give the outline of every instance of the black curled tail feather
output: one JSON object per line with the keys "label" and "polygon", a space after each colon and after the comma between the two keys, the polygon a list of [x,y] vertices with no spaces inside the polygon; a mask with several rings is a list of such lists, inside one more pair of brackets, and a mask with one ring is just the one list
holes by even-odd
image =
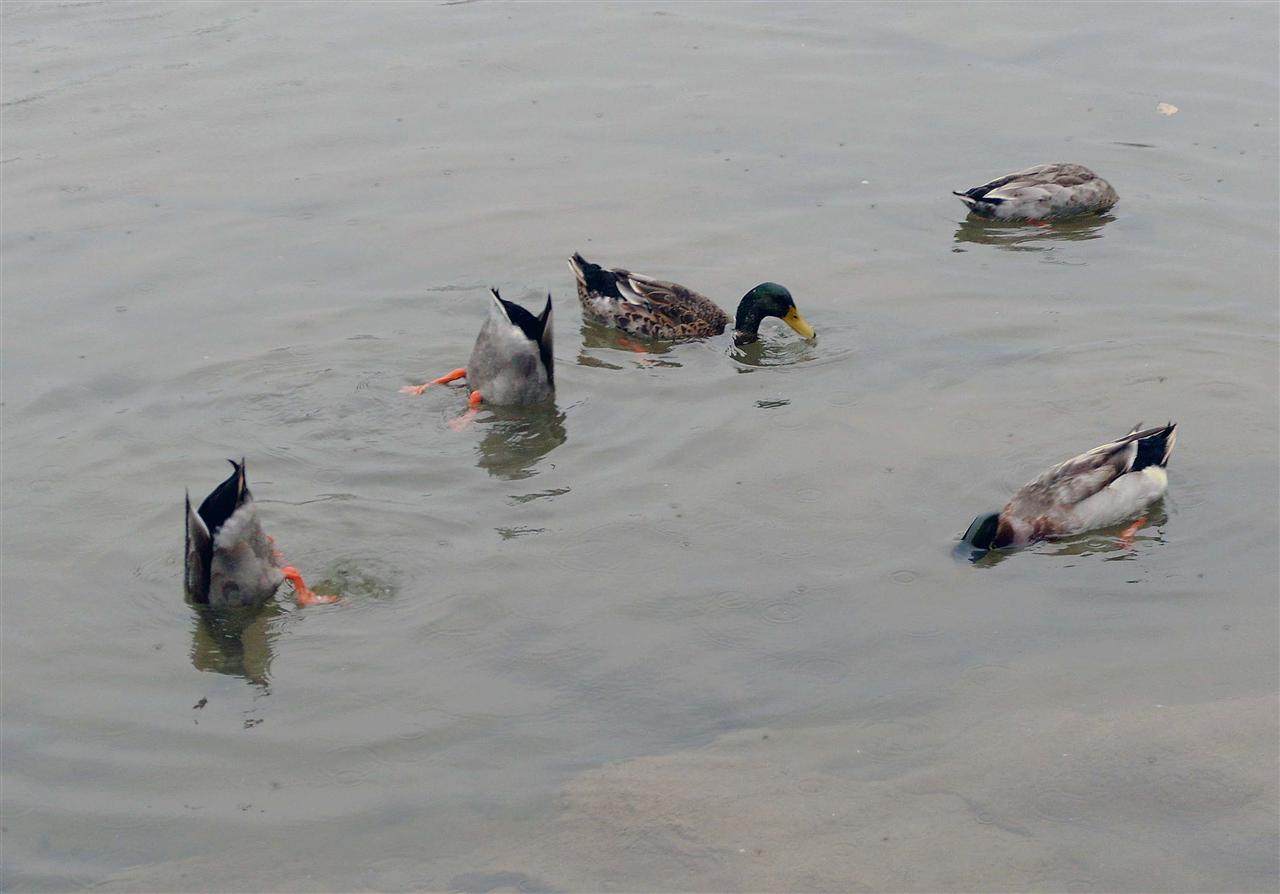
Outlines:
{"label": "black curled tail feather", "polygon": [[996,205],[1003,203],[1005,200],[999,197],[990,197],[987,194],[992,187],[989,185],[984,185],[964,191],[958,191],[952,190],[953,194],[959,197],[963,200],[974,202],[980,202],[985,204]]}
{"label": "black curled tail feather", "polygon": [[214,537],[222,526],[247,498],[251,498],[244,475],[244,462],[243,457],[240,463],[228,459],[233,468],[232,474],[220,484],[202,501],[197,512],[209,531],[210,538]]}
{"label": "black curled tail feather", "polygon": [[1170,422],[1165,426],[1136,433],[1137,452],[1131,471],[1138,471],[1149,466],[1166,467],[1176,440],[1176,423]]}
{"label": "black curled tail feather", "polygon": [[500,304],[510,322],[521,329],[525,337],[536,344],[541,343],[546,322],[549,317],[550,295],[548,295],[548,310],[544,310],[540,316],[535,316],[523,306],[502,298],[497,288],[490,288],[491,294]]}
{"label": "black curled tail feather", "polygon": [[623,298],[617,286],[617,274],[598,265],[585,260],[579,253],[575,252],[570,262],[580,283],[587,291],[619,299]]}

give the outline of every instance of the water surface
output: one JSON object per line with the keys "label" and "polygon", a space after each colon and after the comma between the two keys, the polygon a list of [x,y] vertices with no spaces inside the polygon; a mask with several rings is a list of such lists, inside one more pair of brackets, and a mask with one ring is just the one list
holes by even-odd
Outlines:
{"label": "water surface", "polygon": [[[1274,5],[944,6],[928,5],[13,3],[3,9],[3,885],[13,890],[516,890],[1275,890],[1277,874],[1277,14]],[[950,555],[957,534],[1046,466],[1128,430],[1172,418],[1181,424],[1169,493],[1128,550],[1109,531],[970,567]],[[571,254],[680,281],[729,305],[760,280],[786,283],[820,338],[807,346],[779,325],[741,355],[723,339],[638,354],[580,319],[565,258]],[[257,617],[201,617],[180,596],[181,492],[203,496],[244,455],[266,529],[309,579],[348,594],[347,604],[295,610],[284,597]],[[465,363],[492,285],[520,300],[555,295],[558,399],[550,413],[484,412],[468,431],[450,429],[466,397],[445,387],[411,399],[397,389]],[[1110,216],[1045,230],[968,222],[950,190],[1052,159],[1089,164],[1115,184],[1122,200]]]}

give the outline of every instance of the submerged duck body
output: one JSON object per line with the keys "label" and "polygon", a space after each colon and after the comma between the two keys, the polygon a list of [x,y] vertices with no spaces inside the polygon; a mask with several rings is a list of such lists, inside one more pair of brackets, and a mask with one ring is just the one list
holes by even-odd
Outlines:
{"label": "submerged duck body", "polygon": [[444,384],[465,378],[471,392],[469,404],[472,411],[482,402],[502,406],[522,406],[544,402],[554,397],[552,303],[550,293],[542,313],[536,316],[518,304],[502,299],[497,289],[490,289],[492,302],[466,365],[422,385],[403,386],[401,393],[421,395],[432,385]]}
{"label": "submerged duck body", "polygon": [[1042,220],[1059,219],[1081,214],[1105,212],[1117,203],[1118,195],[1110,184],[1082,165],[1067,163],[1053,163],[1040,165],[1006,175],[965,191],[953,191],[975,215],[998,220]]}
{"label": "submerged duck body", "polygon": [[188,596],[196,603],[228,608],[258,606],[272,596],[285,579],[285,574],[277,563],[271,543],[261,528],[253,498],[247,486],[244,459],[237,463],[231,459],[233,473],[207,496],[197,509],[193,510],[188,493],[186,500],[185,586]]}
{"label": "submerged duck body", "polygon": [[779,284],[768,282],[760,284],[744,295],[733,319],[710,299],[681,285],[630,272],[622,268],[608,269],[587,261],[577,252],[568,261],[574,273],[584,316],[637,337],[669,340],[706,338],[722,334],[732,323],[736,343],[741,345],[757,340],[759,325],[765,317],[776,316],[804,338],[814,338],[814,331],[800,315],[789,291]]}
{"label": "submerged duck body", "polygon": [[481,394],[484,402],[498,405],[517,406],[542,402],[554,397],[552,306],[550,294],[540,315],[535,316],[523,307],[500,297],[498,290],[491,289],[492,302],[465,368],[468,386]]}
{"label": "submerged duck body", "polygon": [[1168,482],[1166,467],[1176,441],[1176,423],[1169,422],[1166,426],[1141,430],[1136,426],[1129,434],[1052,467],[1019,490],[1000,512],[977,517],[962,539],[972,547],[983,550],[1026,545],[1036,541],[1111,526],[1135,518],[1167,491]]}

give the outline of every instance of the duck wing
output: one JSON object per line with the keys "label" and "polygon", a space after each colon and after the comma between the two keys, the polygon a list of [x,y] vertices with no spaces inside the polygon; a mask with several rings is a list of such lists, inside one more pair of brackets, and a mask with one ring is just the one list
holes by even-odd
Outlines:
{"label": "duck wing", "polygon": [[713,318],[722,317],[727,325],[729,317],[710,299],[679,284],[628,272],[624,276],[620,276],[618,281],[619,289],[624,299],[634,304],[642,304],[659,313],[678,319],[685,317]]}
{"label": "duck wing", "polygon": [[196,603],[205,604],[209,602],[209,571],[212,558],[212,538],[206,525],[193,508],[188,491],[185,502],[185,585],[188,596]]}
{"label": "duck wing", "polygon": [[634,273],[622,268],[607,269],[587,261],[576,253],[569,262],[578,280],[580,296],[594,300],[610,299],[629,309],[673,325],[688,324],[699,321],[720,325],[719,332],[730,322],[728,315],[710,299],[680,284]]}
{"label": "duck wing", "polygon": [[1060,212],[1066,209],[1101,208],[1115,202],[1114,190],[1086,166],[1070,163],[1049,163],[1035,166],[1006,175],[964,191],[952,191],[975,212],[990,215],[1000,214],[1000,205],[1041,213]]}
{"label": "duck wing", "polygon": [[1166,426],[1143,430],[1138,425],[1127,435],[1072,458],[1051,468],[1019,490],[1006,506],[1006,512],[1024,519],[1033,519],[1048,515],[1055,510],[1072,507],[1097,494],[1125,474],[1153,465],[1165,466],[1176,440],[1176,424],[1170,423]]}

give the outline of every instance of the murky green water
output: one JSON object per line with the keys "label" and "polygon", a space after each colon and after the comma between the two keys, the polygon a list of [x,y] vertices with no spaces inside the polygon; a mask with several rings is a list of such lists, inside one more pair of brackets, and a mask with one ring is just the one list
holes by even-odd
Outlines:
{"label": "murky green water", "polygon": [[[3,11],[3,886],[14,891],[98,887],[135,890],[1027,890],[1275,890],[1277,871],[1277,13],[1275,5],[379,5],[7,3]],[[1171,418],[1181,423],[1169,494],[1129,551],[1106,532],[972,568],[950,556],[958,532],[1046,466],[1129,429]],[[597,261],[677,280],[730,304],[756,281],[785,282],[821,336],[809,347],[780,327],[742,356],[722,340],[641,356],[581,323],[565,258],[575,249]],[[350,598],[342,605],[203,619],[181,599],[181,492],[203,496],[243,454],[266,526],[292,563]],[[447,426],[466,403],[461,390],[396,391],[465,362],[492,284],[509,297],[555,294],[558,398],[555,414],[486,413],[465,433]],[[1031,163],[1084,162],[1115,183],[1122,201],[1108,218],[1046,231],[969,223],[949,191]]]}

